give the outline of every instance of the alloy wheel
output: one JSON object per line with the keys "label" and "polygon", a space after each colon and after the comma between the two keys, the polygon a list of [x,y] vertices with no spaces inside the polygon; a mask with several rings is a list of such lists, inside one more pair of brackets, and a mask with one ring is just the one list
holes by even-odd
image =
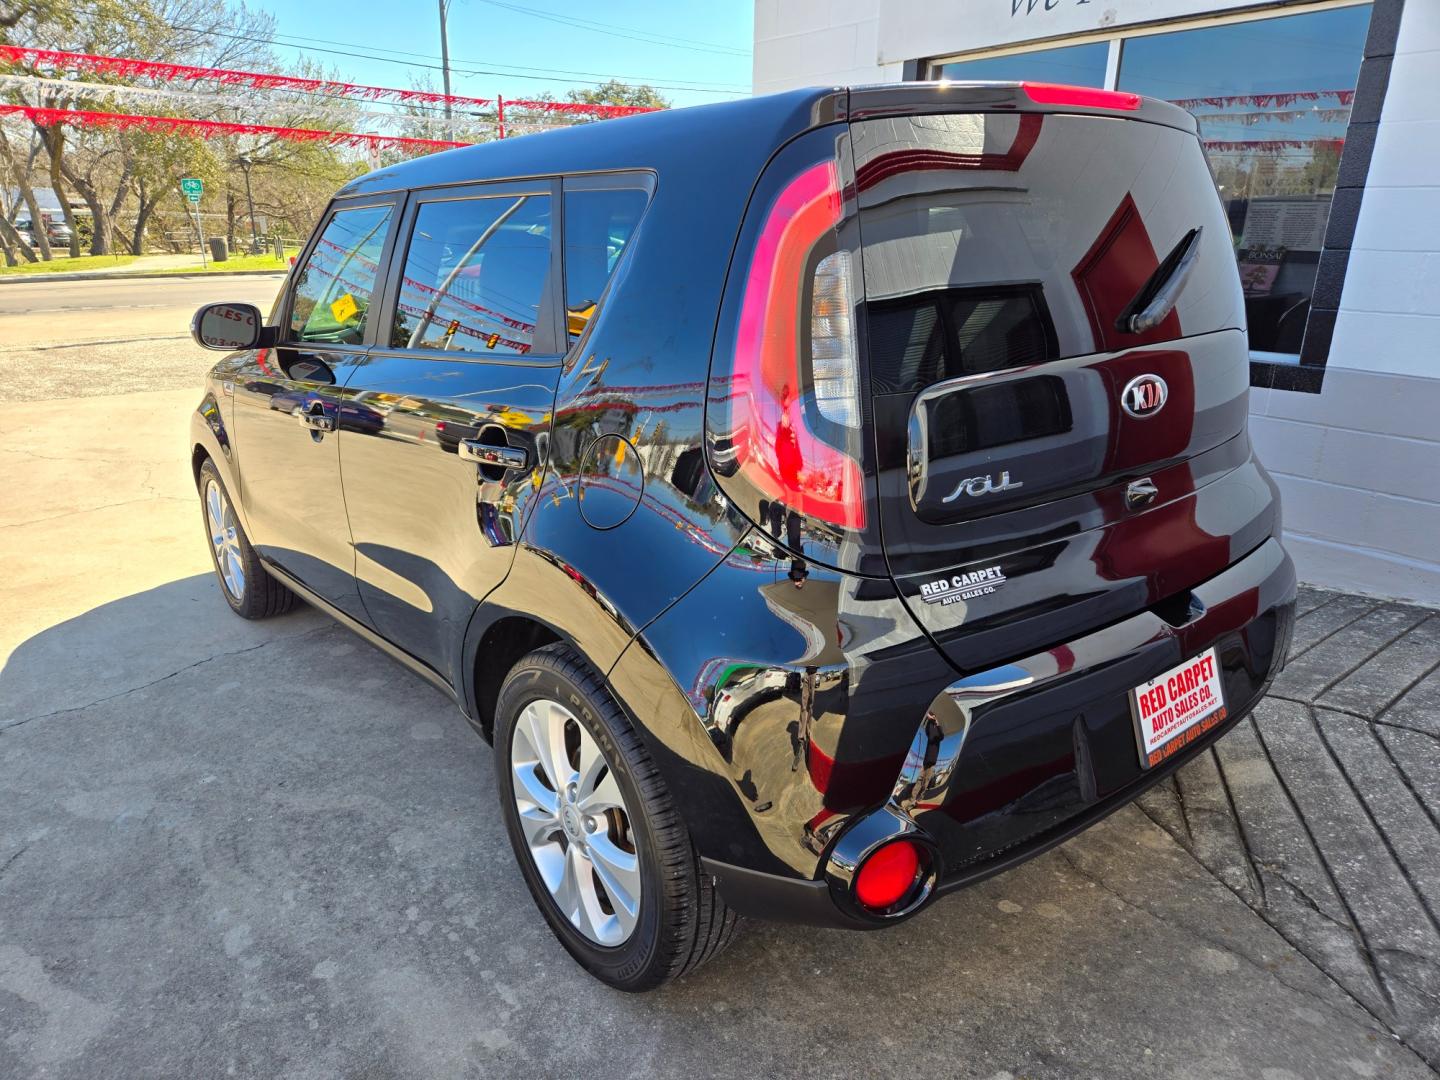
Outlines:
{"label": "alloy wheel", "polygon": [[590,941],[610,948],[628,941],[637,924],[642,896],[640,867],[628,809],[617,780],[595,739],[568,709],[553,700],[540,699],[527,704],[515,723],[510,752],[514,797],[529,854],[553,901],[568,921]]}
{"label": "alloy wheel", "polygon": [[237,524],[231,507],[222,488],[213,478],[206,482],[204,499],[210,538],[217,567],[226,591],[236,602],[244,600],[245,576]]}

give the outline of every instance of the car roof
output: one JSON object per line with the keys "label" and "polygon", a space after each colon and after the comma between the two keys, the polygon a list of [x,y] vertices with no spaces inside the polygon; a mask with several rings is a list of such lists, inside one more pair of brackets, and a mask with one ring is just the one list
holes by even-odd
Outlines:
{"label": "car roof", "polygon": [[353,180],[337,193],[342,197],[468,182],[605,171],[659,169],[677,155],[727,156],[745,151],[762,153],[762,163],[778,146],[811,127],[837,119],[836,109],[843,111],[844,91],[828,88],[810,88],[707,105],[664,110],[562,128],[445,151],[389,166]]}
{"label": "car roof", "polygon": [[[337,193],[340,198],[425,187],[509,179],[627,170],[661,170],[681,156],[689,164],[710,162],[732,173],[738,159],[761,166],[781,145],[810,128],[837,121],[952,112],[1061,112],[1116,117],[1113,108],[1045,105],[1030,99],[1019,82],[936,82],[931,81],[844,87],[813,87],[701,106],[664,110],[562,128],[445,151],[389,166],[353,180]],[[1195,119],[1177,105],[1141,96],[1139,107],[1127,108],[1125,118],[1197,132]]]}

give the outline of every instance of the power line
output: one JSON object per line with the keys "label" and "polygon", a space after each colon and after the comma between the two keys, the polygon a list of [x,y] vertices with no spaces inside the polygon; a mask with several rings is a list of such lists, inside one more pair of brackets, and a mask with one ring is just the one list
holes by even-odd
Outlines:
{"label": "power line", "polygon": [[[548,77],[556,75],[594,76],[602,80],[618,79],[622,81],[654,85],[657,80],[663,81],[666,77],[645,75],[629,75],[573,69],[544,68],[520,65],[492,64],[498,68],[509,69],[516,78]],[[684,86],[666,87],[707,92],[728,92],[749,93],[749,84],[704,80],[686,80]],[[362,43],[328,39],[334,44],[370,49],[374,52],[432,60],[436,59],[434,54],[366,45]],[[272,43],[284,47],[311,48],[311,39],[296,35],[276,33]],[[478,64],[487,62],[452,57],[452,71],[456,64]],[[368,57],[372,59],[386,59],[382,57]]]}
{"label": "power line", "polygon": [[[207,32],[214,36],[240,41],[301,49],[309,53],[321,53],[389,63],[407,67],[421,67],[437,71],[443,70],[440,64],[401,60],[338,49],[322,47],[309,44],[302,46],[259,37],[212,30]],[[526,76],[498,70],[475,68],[462,68],[451,62],[451,73],[474,76],[485,75],[506,78],[527,79],[532,82],[544,80],[544,76]],[[740,91],[712,89],[696,86],[648,83],[653,89],[720,94],[732,96],[749,96]],[[548,80],[555,82],[601,86],[609,80],[593,79],[561,79]],[[196,27],[172,26],[173,29],[196,31]]]}
{"label": "power line", "polygon": [[[602,85],[613,79],[643,83],[656,89],[735,96],[749,96],[750,88],[744,85],[702,81],[658,82],[649,76],[623,75],[499,64],[493,62],[451,58],[451,73],[470,75],[484,75],[535,82],[546,81],[584,85]],[[332,45],[344,45],[369,52],[356,52],[317,45],[311,39],[289,34],[273,33],[267,37],[237,33],[173,23],[163,23],[169,29],[251,43],[290,48],[309,53],[321,53],[439,71],[444,70],[440,63],[393,59],[373,54],[380,52],[432,61],[439,59],[434,54],[376,47],[364,43],[327,38]],[[593,79],[555,78],[556,75],[596,75]],[[77,2],[72,6],[96,12],[96,5]],[[456,65],[490,63],[490,67],[461,68]],[[520,70],[494,70],[507,68]]]}

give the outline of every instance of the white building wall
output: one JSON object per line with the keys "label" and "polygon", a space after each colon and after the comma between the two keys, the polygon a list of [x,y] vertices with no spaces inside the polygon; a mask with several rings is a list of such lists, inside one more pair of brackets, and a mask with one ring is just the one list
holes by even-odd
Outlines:
{"label": "white building wall", "polygon": [[1303,580],[1440,605],[1440,124],[1433,105],[1440,95],[1440,1],[1407,0],[1348,266],[1321,395],[1253,389],[1251,430],[1261,457],[1282,487],[1287,541]]}
{"label": "white building wall", "polygon": [[902,76],[902,63],[883,65],[877,61],[881,0],[756,0],[754,21],[753,88],[757,95],[805,86],[850,85],[899,81]]}
{"label": "white building wall", "polygon": [[[1407,0],[1349,261],[1322,393],[1253,389],[1251,432],[1261,457],[1282,488],[1287,542],[1305,582],[1440,605],[1440,124],[1434,105],[1440,98],[1440,0]],[[904,60],[977,49],[1002,42],[977,39],[963,20],[932,20],[936,39],[914,55],[881,62],[882,42],[897,35],[880,24],[894,16],[908,25],[919,6],[939,0],[755,0],[754,90],[757,94],[810,85],[840,85],[900,80]],[[1150,15],[1188,0],[1129,0],[1129,6]]]}

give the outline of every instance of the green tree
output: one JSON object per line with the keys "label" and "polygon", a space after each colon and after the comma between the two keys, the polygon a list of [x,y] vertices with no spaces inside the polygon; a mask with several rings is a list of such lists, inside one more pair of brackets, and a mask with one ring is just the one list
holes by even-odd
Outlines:
{"label": "green tree", "polygon": [[568,101],[580,103],[628,106],[655,109],[663,109],[671,107],[671,102],[656,91],[654,87],[644,84],[629,84],[616,79],[612,79],[598,86],[585,89],[573,89],[567,92]]}

